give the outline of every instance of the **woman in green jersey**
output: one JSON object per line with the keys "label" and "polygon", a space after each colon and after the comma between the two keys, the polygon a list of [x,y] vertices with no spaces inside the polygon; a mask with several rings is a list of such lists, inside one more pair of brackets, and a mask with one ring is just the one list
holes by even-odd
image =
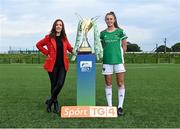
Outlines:
{"label": "woman in green jersey", "polygon": [[119,102],[118,107],[118,115],[121,116],[123,115],[123,105],[125,93],[125,91],[124,76],[126,71],[124,65],[124,56],[123,56],[126,51],[127,47],[127,40],[126,42],[127,37],[124,32],[121,28],[119,28],[116,17],[114,13],[115,12],[108,12],[105,17],[105,21],[107,25],[107,28],[103,31],[101,32],[100,36],[103,48],[103,65],[102,74],[104,75],[105,79],[105,92],[108,105],[108,106],[112,106],[112,76],[114,72],[116,75],[117,84],[118,88],[118,98]]}

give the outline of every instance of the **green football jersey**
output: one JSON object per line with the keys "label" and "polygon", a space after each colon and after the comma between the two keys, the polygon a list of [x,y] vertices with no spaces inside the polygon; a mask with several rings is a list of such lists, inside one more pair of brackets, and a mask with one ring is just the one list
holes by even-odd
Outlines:
{"label": "green football jersey", "polygon": [[103,48],[103,64],[120,64],[124,63],[123,51],[122,46],[121,47],[122,41],[123,39],[127,39],[127,37],[123,30],[119,28],[117,28],[117,29],[111,32],[109,32],[106,30],[102,31],[100,34],[101,41]]}

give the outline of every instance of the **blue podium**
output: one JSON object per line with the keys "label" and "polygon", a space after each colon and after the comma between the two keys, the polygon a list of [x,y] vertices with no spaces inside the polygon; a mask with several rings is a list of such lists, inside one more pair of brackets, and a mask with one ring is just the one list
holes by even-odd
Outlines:
{"label": "blue podium", "polygon": [[96,94],[95,92],[96,90],[96,57],[94,54],[80,54],[78,55],[77,56],[77,106],[95,106],[96,104],[95,98]]}

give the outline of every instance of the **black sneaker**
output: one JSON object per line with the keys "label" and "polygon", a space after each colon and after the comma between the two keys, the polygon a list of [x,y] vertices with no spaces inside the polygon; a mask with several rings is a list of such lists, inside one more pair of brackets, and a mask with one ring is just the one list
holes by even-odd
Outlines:
{"label": "black sneaker", "polygon": [[49,99],[48,98],[45,102],[45,104],[48,104]]}
{"label": "black sneaker", "polygon": [[119,108],[118,108],[117,112],[118,116],[123,116],[124,115],[123,110],[121,107]]}
{"label": "black sneaker", "polygon": [[55,101],[54,102],[54,108],[53,112],[58,114],[60,111],[60,107],[57,100]]}
{"label": "black sneaker", "polygon": [[51,107],[53,103],[51,99],[47,101],[45,102],[47,102],[46,105],[46,109],[49,114],[51,111]]}

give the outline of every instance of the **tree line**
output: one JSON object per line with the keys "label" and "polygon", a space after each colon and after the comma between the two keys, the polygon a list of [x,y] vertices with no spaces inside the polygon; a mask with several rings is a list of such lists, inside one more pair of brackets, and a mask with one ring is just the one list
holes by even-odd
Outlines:
{"label": "tree line", "polygon": [[[172,47],[171,45],[171,48],[167,47],[168,46],[162,45],[160,46],[155,49],[155,52],[180,52],[180,42],[177,42],[179,43],[175,43]],[[133,43],[127,42],[127,52],[141,52],[142,50],[141,49],[137,44]]]}

